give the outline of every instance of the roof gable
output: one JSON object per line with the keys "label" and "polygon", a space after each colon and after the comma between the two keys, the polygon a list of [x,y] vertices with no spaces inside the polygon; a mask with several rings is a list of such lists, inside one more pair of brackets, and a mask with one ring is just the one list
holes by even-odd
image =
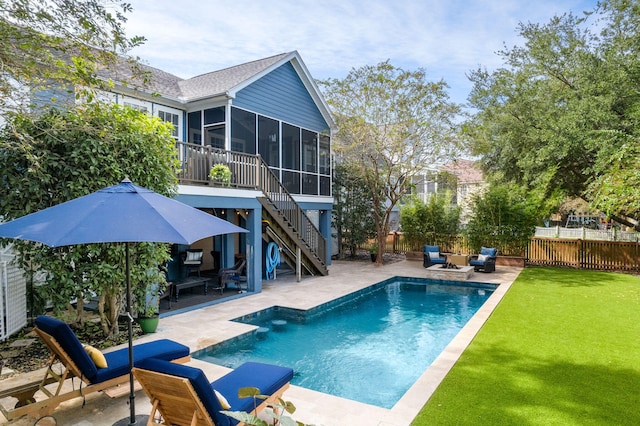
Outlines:
{"label": "roof gable", "polygon": [[143,83],[140,77],[134,78],[128,58],[122,58],[115,67],[103,70],[99,73],[103,77],[112,79],[128,92],[145,93],[147,98],[156,95],[179,104],[185,105],[191,102],[223,97],[233,99],[243,89],[285,64],[290,63],[297,74],[303,86],[317,107],[324,120],[331,129],[335,126],[329,108],[297,51],[293,51],[207,73],[187,79],[184,79],[156,68],[145,65],[139,65],[149,83]]}
{"label": "roof gable", "polygon": [[231,90],[236,90],[262,75],[269,69],[280,62],[284,58],[290,55],[289,53],[281,54],[212,72],[200,75],[180,82],[179,85],[182,95],[182,99],[186,102],[228,94]]}

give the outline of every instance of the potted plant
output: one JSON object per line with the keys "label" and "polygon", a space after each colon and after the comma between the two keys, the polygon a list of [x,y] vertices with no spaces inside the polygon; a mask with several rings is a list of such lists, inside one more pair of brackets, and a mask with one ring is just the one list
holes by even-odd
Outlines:
{"label": "potted plant", "polygon": [[145,334],[154,333],[158,327],[159,321],[159,285],[156,283],[147,285],[145,294],[139,299],[138,308],[138,323]]}
{"label": "potted plant", "polygon": [[223,164],[215,164],[211,169],[209,175],[210,179],[215,182],[221,184],[225,186],[230,186],[231,179],[232,175],[231,171],[227,165]]}
{"label": "potted plant", "polygon": [[154,333],[159,325],[159,314],[156,312],[146,311],[144,315],[139,315],[138,320],[140,327],[145,334]]}

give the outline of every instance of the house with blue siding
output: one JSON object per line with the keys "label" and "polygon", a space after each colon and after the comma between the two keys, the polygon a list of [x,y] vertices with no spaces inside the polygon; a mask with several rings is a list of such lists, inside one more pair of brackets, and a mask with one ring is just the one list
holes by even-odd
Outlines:
{"label": "house with blue siding", "polygon": [[[276,247],[281,261],[298,275],[327,275],[331,251],[331,214],[333,203],[331,188],[331,135],[334,124],[327,105],[298,53],[294,51],[277,55],[186,79],[143,65],[152,82],[143,89],[117,84],[111,92],[102,94],[106,100],[145,111],[173,124],[173,135],[176,140],[176,154],[180,161],[178,200],[250,230],[248,234],[219,236],[195,242],[191,247],[204,252],[201,269],[215,271],[232,265],[240,259],[246,260],[246,271],[242,274],[249,292],[260,292],[265,278]],[[225,165],[231,173],[231,179],[224,181],[210,179],[210,170],[217,165]],[[174,273],[179,274],[179,260],[189,247],[175,246],[174,251]]]}

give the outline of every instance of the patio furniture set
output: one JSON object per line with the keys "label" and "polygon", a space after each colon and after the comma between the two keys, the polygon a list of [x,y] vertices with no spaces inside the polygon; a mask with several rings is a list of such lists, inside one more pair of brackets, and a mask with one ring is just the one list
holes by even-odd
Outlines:
{"label": "patio furniture set", "polygon": [[457,254],[448,254],[440,252],[440,247],[436,245],[424,245],[423,265],[427,270],[427,278],[438,279],[461,279],[468,280],[473,272],[483,272],[487,273],[494,272],[497,253],[497,248],[492,248],[482,247],[479,254],[470,256]]}

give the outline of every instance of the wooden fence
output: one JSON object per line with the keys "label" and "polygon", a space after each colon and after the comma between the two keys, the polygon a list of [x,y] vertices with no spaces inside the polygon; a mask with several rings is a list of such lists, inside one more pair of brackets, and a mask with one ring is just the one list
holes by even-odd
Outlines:
{"label": "wooden fence", "polygon": [[[640,243],[629,241],[616,241],[594,240],[547,238],[532,237],[524,254],[525,265],[538,266],[552,266],[594,270],[640,272]],[[430,242],[428,244],[440,245],[442,252],[472,254],[464,237],[459,235],[457,236],[449,236],[446,241]],[[387,237],[385,248],[385,252],[406,253],[410,251],[421,251],[422,247],[418,248],[412,247],[406,242],[401,233],[390,233]],[[499,255],[507,255],[499,250]],[[369,248],[369,243],[362,248]]]}
{"label": "wooden fence", "polygon": [[617,241],[579,240],[532,238],[528,247],[526,259],[526,265],[573,267],[574,268],[595,270],[640,271],[640,248],[637,242]]}

